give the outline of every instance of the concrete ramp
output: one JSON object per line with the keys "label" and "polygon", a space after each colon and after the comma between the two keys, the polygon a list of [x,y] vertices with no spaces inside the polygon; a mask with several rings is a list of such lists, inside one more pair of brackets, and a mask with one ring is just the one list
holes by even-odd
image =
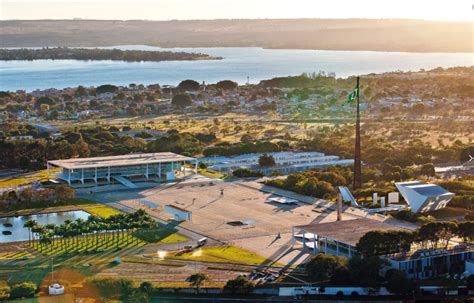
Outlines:
{"label": "concrete ramp", "polygon": [[122,184],[128,188],[133,189],[138,188],[138,186],[133,183],[129,180],[121,176],[113,176],[114,179]]}
{"label": "concrete ramp", "polygon": [[344,186],[339,186],[339,190],[342,196],[342,198],[344,202],[351,202],[351,206],[355,207],[359,207],[359,205],[354,197],[348,188]]}

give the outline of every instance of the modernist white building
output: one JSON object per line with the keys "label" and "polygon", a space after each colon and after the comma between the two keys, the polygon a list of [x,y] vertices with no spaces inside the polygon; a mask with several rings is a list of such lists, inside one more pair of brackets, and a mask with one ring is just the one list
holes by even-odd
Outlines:
{"label": "modernist white building", "polygon": [[[321,253],[347,257],[350,258],[360,255],[356,247],[360,239],[369,231],[412,230],[405,227],[393,225],[388,223],[365,218],[347,220],[297,226],[292,227],[292,243],[293,247],[300,246],[305,250],[313,254]],[[462,244],[446,249],[424,249],[401,253],[397,253],[386,255],[380,257],[387,260],[389,267],[403,271],[410,279],[422,279],[439,276],[447,274],[453,275],[463,273],[469,269],[469,262],[465,261],[474,259],[474,245],[470,244]]]}
{"label": "modernist white building", "polygon": [[[340,159],[340,157],[332,155],[325,155],[324,153],[316,152],[274,152],[272,153],[256,153],[239,155],[226,157],[224,156],[220,156],[200,158],[199,161],[203,162],[209,165],[209,169],[225,172],[231,172],[236,169],[243,168],[261,172],[264,174],[268,174],[274,171],[278,171],[285,174],[315,168],[336,165],[353,165],[353,159]],[[257,164],[259,159],[263,154],[271,155],[275,160],[276,165],[271,167],[261,167]]]}
{"label": "modernist white building", "polygon": [[435,184],[429,184],[417,181],[411,181],[409,182],[399,182],[395,183],[397,188],[411,209],[412,212],[417,213],[422,213],[436,210],[444,208],[454,196],[454,194]]}
{"label": "modernist white building", "polygon": [[169,152],[161,153],[135,154],[102,157],[86,158],[80,158],[61,160],[47,161],[48,175],[50,175],[50,167],[60,167],[62,170],[54,176],[70,184],[101,183],[110,183],[116,181],[130,188],[136,187],[129,179],[152,179],[156,181],[170,181],[175,179],[178,172],[185,178],[186,174],[185,163],[194,163],[197,167],[198,161],[193,158],[184,156]]}

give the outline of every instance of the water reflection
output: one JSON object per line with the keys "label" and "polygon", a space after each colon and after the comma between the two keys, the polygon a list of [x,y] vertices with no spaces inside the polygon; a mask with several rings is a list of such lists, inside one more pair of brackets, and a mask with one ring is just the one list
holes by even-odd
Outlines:
{"label": "water reflection", "polygon": [[[63,224],[67,220],[71,220],[73,221],[80,218],[86,220],[90,214],[81,210],[73,211],[50,213],[27,216],[20,216],[8,217],[0,218],[0,229],[3,233],[0,233],[0,243],[2,243],[28,240],[29,236],[28,229],[23,227],[25,222],[29,220],[35,220],[39,224],[45,225],[48,224]],[[3,231],[10,231],[12,235],[6,235]]]}

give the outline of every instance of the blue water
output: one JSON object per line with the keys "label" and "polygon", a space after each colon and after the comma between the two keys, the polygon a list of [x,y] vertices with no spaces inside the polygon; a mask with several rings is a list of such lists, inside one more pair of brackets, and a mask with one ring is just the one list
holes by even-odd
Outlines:
{"label": "blue water", "polygon": [[[72,211],[60,212],[49,213],[27,216],[10,217],[6,217],[0,218],[0,231],[12,231],[12,235],[4,235],[0,232],[0,243],[2,243],[28,240],[29,236],[29,232],[27,228],[24,227],[25,222],[29,220],[35,220],[39,224],[43,225],[50,224],[54,224],[58,225],[62,224],[67,220],[71,220],[73,221],[80,218],[86,220],[90,215],[89,213],[81,210],[76,211]],[[5,227],[3,223],[8,223],[12,224],[12,227]]]}
{"label": "blue water", "polygon": [[31,91],[36,89],[73,87],[78,85],[95,86],[108,83],[118,85],[158,83],[162,85],[175,85],[185,79],[193,79],[200,82],[214,83],[225,78],[244,84],[249,76],[250,83],[257,83],[261,80],[279,76],[298,75],[304,72],[335,72],[338,77],[343,77],[400,70],[405,71],[415,71],[439,67],[470,66],[474,65],[474,53],[413,53],[391,52],[297,50],[289,49],[280,50],[256,48],[178,48],[166,49],[148,46],[114,46],[109,48],[198,52],[224,57],[224,60],[148,62],[88,61],[64,60],[9,61],[0,61],[0,90],[11,90],[24,89]]}

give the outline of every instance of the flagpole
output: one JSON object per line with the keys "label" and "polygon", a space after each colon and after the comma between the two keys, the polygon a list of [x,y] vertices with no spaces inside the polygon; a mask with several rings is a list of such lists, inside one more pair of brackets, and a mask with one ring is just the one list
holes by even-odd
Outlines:
{"label": "flagpole", "polygon": [[360,189],[362,184],[361,177],[361,158],[360,135],[360,96],[359,79],[359,75],[357,78],[356,90],[357,88],[357,109],[356,120],[355,141],[354,174],[353,189]]}

